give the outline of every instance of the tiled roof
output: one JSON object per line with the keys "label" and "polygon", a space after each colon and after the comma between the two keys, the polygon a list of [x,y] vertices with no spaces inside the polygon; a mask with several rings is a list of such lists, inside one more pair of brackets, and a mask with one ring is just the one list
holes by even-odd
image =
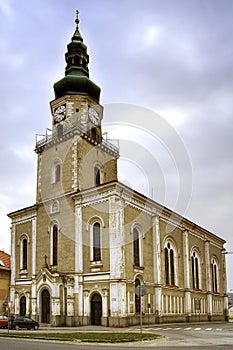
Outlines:
{"label": "tiled roof", "polygon": [[10,270],[10,255],[1,250],[0,251],[0,269],[3,270]]}

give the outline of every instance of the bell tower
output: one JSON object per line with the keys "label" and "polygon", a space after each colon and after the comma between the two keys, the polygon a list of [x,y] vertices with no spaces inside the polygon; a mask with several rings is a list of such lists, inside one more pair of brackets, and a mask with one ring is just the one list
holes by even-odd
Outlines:
{"label": "bell tower", "polygon": [[89,78],[89,70],[88,66],[89,62],[89,56],[87,52],[87,47],[84,43],[79,28],[79,13],[77,10],[76,17],[76,28],[70,42],[67,46],[67,51],[65,55],[66,64],[65,73],[65,77],[54,84],[55,99],[50,103],[53,121],[52,124],[53,133],[56,132],[60,135],[62,129],[61,125],[72,125],[78,122],[85,132],[94,137],[97,143],[100,143],[102,138],[101,123],[103,115],[103,107],[99,104],[100,92],[100,88],[93,82]]}
{"label": "bell tower", "polygon": [[89,77],[89,56],[81,34],[79,28],[79,12],[77,11],[75,22],[76,26],[75,30],[70,42],[67,46],[67,51],[65,55],[66,66],[65,69],[65,76],[54,84],[55,99],[50,102],[51,114],[52,120],[51,133],[46,135],[41,139],[37,139],[35,150],[38,156],[37,202],[50,199],[63,194],[72,193],[108,182],[117,180],[117,160],[119,156],[119,152],[118,145],[102,138],[102,130],[103,108],[99,102],[100,98],[100,89]]}

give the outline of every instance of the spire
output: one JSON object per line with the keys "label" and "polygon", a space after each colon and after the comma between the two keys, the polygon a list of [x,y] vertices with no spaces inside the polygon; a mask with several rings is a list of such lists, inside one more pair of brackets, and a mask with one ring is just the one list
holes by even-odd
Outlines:
{"label": "spire", "polygon": [[67,46],[67,52],[65,55],[66,63],[67,63],[65,75],[72,74],[78,74],[85,75],[89,77],[89,71],[88,66],[89,60],[89,56],[87,53],[87,46],[83,43],[83,39],[80,33],[79,28],[79,23],[80,21],[78,15],[79,15],[79,11],[77,9],[76,13],[76,17],[75,21],[76,25],[76,29],[71,40],[71,44],[70,42]]}
{"label": "spire", "polygon": [[76,30],[74,34],[73,38],[76,37],[74,38],[79,38],[79,40],[83,42],[83,39],[79,31],[79,23],[80,21],[78,15],[79,15],[79,11],[77,9],[76,11],[76,17],[75,21],[76,25]]}
{"label": "spire", "polygon": [[54,89],[56,98],[63,96],[67,94],[84,94],[88,95],[93,98],[99,103],[100,88],[89,79],[89,70],[88,66],[89,62],[89,56],[87,52],[87,47],[84,43],[79,28],[79,12],[77,9],[76,14],[76,20],[75,18],[76,27],[75,31],[71,39],[71,41],[67,46],[67,51],[65,55],[66,66],[65,71],[65,77],[56,83],[54,85]]}

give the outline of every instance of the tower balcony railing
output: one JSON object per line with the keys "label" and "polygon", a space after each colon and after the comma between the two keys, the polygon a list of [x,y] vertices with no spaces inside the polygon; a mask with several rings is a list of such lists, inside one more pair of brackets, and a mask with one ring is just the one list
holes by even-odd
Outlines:
{"label": "tower balcony railing", "polygon": [[52,130],[47,128],[46,130],[46,134],[41,135],[36,133],[35,151],[40,152],[44,147],[48,147],[55,143],[61,142],[63,140],[71,137],[76,134],[80,135],[82,137],[87,139],[95,144],[97,144],[102,147],[113,153],[117,156],[119,156],[119,140],[108,139],[107,133],[104,134],[105,138],[102,137],[102,139],[100,143],[95,142],[95,141],[84,127],[78,123],[64,123],[62,126],[62,132],[60,133],[58,129],[52,132]]}

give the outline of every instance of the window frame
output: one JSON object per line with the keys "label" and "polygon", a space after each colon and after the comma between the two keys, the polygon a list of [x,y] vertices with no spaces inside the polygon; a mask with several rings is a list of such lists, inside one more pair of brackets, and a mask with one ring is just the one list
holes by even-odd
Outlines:
{"label": "window frame", "polygon": [[[51,223],[50,232],[50,265],[53,266],[57,266],[58,264],[58,255],[59,237],[59,232],[60,228],[59,227],[59,223],[56,221],[55,221]],[[56,226],[56,232],[54,229]],[[56,242],[55,239],[55,237],[56,238]],[[56,237],[55,236],[56,234]]]}
{"label": "window frame", "polygon": [[56,199],[52,201],[50,205],[50,213],[52,214],[56,213],[60,211],[60,204],[58,199]]}
{"label": "window frame", "polygon": [[61,180],[62,173],[61,168],[61,162],[57,160],[56,160],[53,165],[51,171],[51,183],[54,184],[59,183]]}
{"label": "window frame", "polygon": [[29,250],[28,252],[29,239],[28,235],[24,233],[20,238],[20,271],[27,271],[28,269],[28,258]]}
{"label": "window frame", "polygon": [[27,270],[28,266],[28,243],[27,238],[24,237],[22,240],[22,270]]}
{"label": "window frame", "polygon": [[[144,236],[143,233],[143,229],[140,225],[136,223],[131,227],[132,241],[132,246],[133,266],[136,267],[143,267],[143,240]],[[136,233],[137,231],[137,235]]]}
{"label": "window frame", "polygon": [[165,285],[172,286],[178,286],[178,264],[177,249],[175,244],[171,239],[167,239],[164,244],[164,250],[163,248],[164,254],[164,271]]}
{"label": "window frame", "polygon": [[201,278],[202,274],[201,269],[201,259],[199,250],[195,247],[191,250],[190,262],[191,260],[191,288],[194,290],[201,290],[202,288],[202,282]]}
{"label": "window frame", "polygon": [[211,282],[212,282],[211,286],[213,294],[214,293],[219,293],[219,266],[216,258],[214,255],[211,260]]}
{"label": "window frame", "polygon": [[97,186],[101,185],[101,174],[100,167],[99,165],[95,165],[94,168],[94,185]]}
{"label": "window frame", "polygon": [[[92,223],[90,226],[90,261],[93,263],[101,262],[102,260],[102,224],[97,218],[95,221],[94,219]],[[98,224],[99,228],[99,230],[98,234],[99,234],[98,240],[99,246],[97,247],[94,246],[96,240],[94,236],[98,232],[95,232],[95,226],[96,228]],[[100,259],[97,259],[98,258]]]}
{"label": "window frame", "polygon": [[137,228],[135,226],[133,229],[133,258],[134,266],[140,267],[140,234]]}

